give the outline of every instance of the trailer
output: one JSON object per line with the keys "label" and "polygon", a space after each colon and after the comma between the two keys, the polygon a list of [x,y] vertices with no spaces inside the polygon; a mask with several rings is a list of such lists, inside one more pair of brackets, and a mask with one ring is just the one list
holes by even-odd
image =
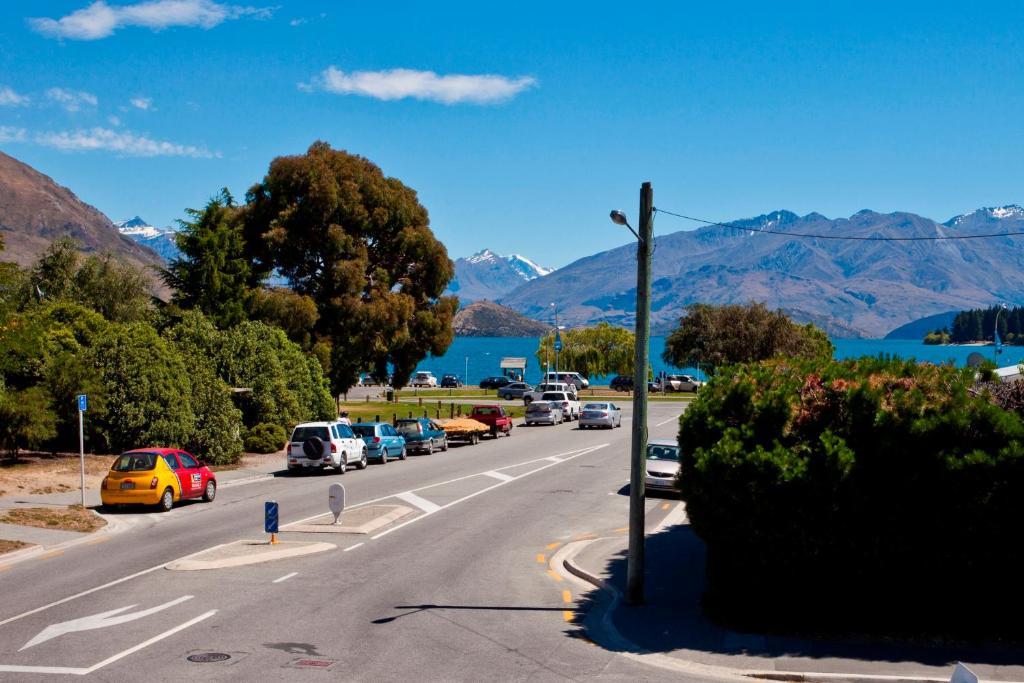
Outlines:
{"label": "trailer", "polygon": [[440,419],[434,420],[445,432],[448,443],[461,443],[471,445],[476,445],[482,437],[491,431],[490,427],[476,420],[463,417],[458,418]]}

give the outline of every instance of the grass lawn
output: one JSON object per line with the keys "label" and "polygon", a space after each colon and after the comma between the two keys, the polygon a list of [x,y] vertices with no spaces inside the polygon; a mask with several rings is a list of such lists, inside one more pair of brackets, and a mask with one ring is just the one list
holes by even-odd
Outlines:
{"label": "grass lawn", "polygon": [[0,523],[16,524],[35,527],[59,529],[82,532],[91,532],[105,526],[106,522],[88,510],[78,505],[73,505],[66,508],[18,508],[9,510],[0,516]]}

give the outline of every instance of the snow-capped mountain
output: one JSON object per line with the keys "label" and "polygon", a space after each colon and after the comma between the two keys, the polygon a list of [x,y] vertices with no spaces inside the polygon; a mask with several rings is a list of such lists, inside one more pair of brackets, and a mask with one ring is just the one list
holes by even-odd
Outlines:
{"label": "snow-capped mountain", "polygon": [[175,238],[176,232],[170,228],[158,228],[151,225],[138,215],[131,219],[120,221],[114,223],[120,233],[153,250],[167,263],[181,256]]}
{"label": "snow-capped mountain", "polygon": [[978,209],[973,212],[955,217],[943,224],[948,227],[958,226],[962,227],[965,224],[970,223],[974,224],[987,222],[1007,220],[1017,220],[1024,219],[1024,208],[1015,204],[1011,204],[999,207],[987,207]]}
{"label": "snow-capped mountain", "polygon": [[520,285],[551,273],[554,269],[544,267],[521,255],[515,254],[503,256],[487,248],[467,258],[460,258],[455,261],[455,276],[449,285],[448,293],[458,295],[462,304],[485,299],[493,300],[511,291]]}

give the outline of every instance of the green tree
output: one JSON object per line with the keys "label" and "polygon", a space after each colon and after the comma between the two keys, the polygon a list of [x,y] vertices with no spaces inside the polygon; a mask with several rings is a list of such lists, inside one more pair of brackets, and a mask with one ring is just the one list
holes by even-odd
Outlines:
{"label": "green tree", "polygon": [[[587,377],[601,376],[613,374],[632,375],[635,365],[635,334],[624,328],[612,325],[606,322],[601,322],[592,327],[570,329],[561,333],[562,349],[559,355],[559,369],[575,371]],[[553,366],[555,357],[554,348],[554,334],[550,333],[541,339],[536,355],[540,366],[545,368],[545,362]]]}
{"label": "green tree", "polygon": [[285,276],[298,294],[312,298],[319,314],[313,337],[329,342],[331,384],[336,393],[354,385],[361,370],[383,371],[392,363],[396,384],[402,386],[426,354],[443,355],[453,339],[451,322],[457,309],[457,299],[441,296],[454,272],[445,248],[430,231],[428,213],[418,200],[415,192],[394,178],[388,178],[369,160],[333,149],[325,142],[316,142],[305,155],[274,158],[264,179],[249,190],[242,217],[246,245],[253,267],[250,285],[276,270]]}
{"label": "green tree", "polygon": [[830,359],[835,349],[825,332],[811,324],[799,325],[790,320],[781,310],[770,311],[761,303],[715,306],[704,304],[695,304],[688,306],[676,329],[666,339],[663,360],[677,367],[696,366],[712,374],[722,365],[763,360],[779,356],[786,357]]}
{"label": "green tree", "polygon": [[20,390],[6,390],[0,393],[0,445],[11,460],[16,460],[21,449],[38,447],[56,435],[56,418],[50,398],[44,389],[38,385]]}
{"label": "green tree", "polygon": [[186,209],[192,220],[179,220],[180,229],[175,239],[183,257],[173,260],[163,274],[164,281],[175,290],[173,302],[185,309],[196,309],[208,316],[221,328],[236,325],[244,320],[251,296],[249,284],[252,273],[245,251],[240,221],[240,211],[226,187],[201,210]]}
{"label": "green tree", "polygon": [[81,256],[78,243],[70,237],[64,237],[53,241],[31,268],[31,284],[35,290],[48,300],[55,300],[69,297],[74,294],[74,278],[81,264]]}
{"label": "green tree", "polygon": [[284,330],[288,337],[306,351],[310,351],[314,345],[314,332],[319,316],[315,301],[310,297],[299,294],[289,289],[276,287],[257,290],[254,294],[251,310],[251,317]]}

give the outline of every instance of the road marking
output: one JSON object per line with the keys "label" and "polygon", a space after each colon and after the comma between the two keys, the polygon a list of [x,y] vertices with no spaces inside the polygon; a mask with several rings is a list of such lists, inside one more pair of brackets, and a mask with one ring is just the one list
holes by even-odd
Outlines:
{"label": "road marking", "polygon": [[560,542],[552,542],[554,543],[549,543],[546,547],[546,549],[550,550],[554,549],[558,547],[563,544]]}
{"label": "road marking", "polygon": [[482,473],[483,475],[487,476],[503,481],[509,481],[515,478],[512,476],[492,470]]}
{"label": "road marking", "polygon": [[359,547],[364,545],[364,541],[350,546],[343,549],[343,552],[347,552],[355,549]]}
{"label": "road marking", "polygon": [[543,459],[545,459],[553,462],[556,463],[562,462],[562,460],[556,456],[552,456],[548,457]]}
{"label": "road marking", "polygon": [[670,507],[670,503],[663,503],[661,507],[662,510],[668,510]]}
{"label": "road marking", "polygon": [[549,568],[547,571],[548,575],[556,581],[559,582],[563,581],[562,577],[560,575]]}
{"label": "road marking", "polygon": [[629,527],[622,527],[615,529],[614,532],[621,533],[621,532],[625,532],[629,530]]}
{"label": "road marking", "polygon": [[274,580],[272,583],[279,583],[287,580],[297,575],[299,572],[292,572],[279,578]]}
{"label": "road marking", "polygon": [[192,599],[195,596],[187,595],[148,609],[126,614],[120,614],[136,606],[131,605],[47,626],[38,634],[18,650],[19,652],[67,633],[98,629],[127,623],[154,614]]}
{"label": "road marking", "polygon": [[545,555],[542,553],[538,553],[536,556],[536,561],[539,563],[543,564],[546,562]]}
{"label": "road marking", "polygon": [[36,559],[42,560],[49,559],[63,555],[65,553],[61,550],[56,550],[39,556]]}
{"label": "road marking", "polygon": [[424,512],[428,514],[436,512],[442,508],[440,506],[417,495],[411,491],[407,491],[394,496],[419,508]]}
{"label": "road marking", "polygon": [[570,610],[564,610],[562,614],[563,614],[563,618],[565,622],[569,622],[569,623],[573,622],[574,618],[574,612]]}
{"label": "road marking", "polygon": [[659,427],[669,423],[670,422],[676,421],[679,419],[679,415],[659,423],[654,426]]}
{"label": "road marking", "polygon": [[562,593],[563,602],[568,604],[572,602],[572,598],[570,590],[563,590]]}
{"label": "road marking", "polygon": [[110,541],[112,537],[108,535],[102,535],[104,536],[99,536],[95,538],[85,542],[85,545],[94,545]]}

